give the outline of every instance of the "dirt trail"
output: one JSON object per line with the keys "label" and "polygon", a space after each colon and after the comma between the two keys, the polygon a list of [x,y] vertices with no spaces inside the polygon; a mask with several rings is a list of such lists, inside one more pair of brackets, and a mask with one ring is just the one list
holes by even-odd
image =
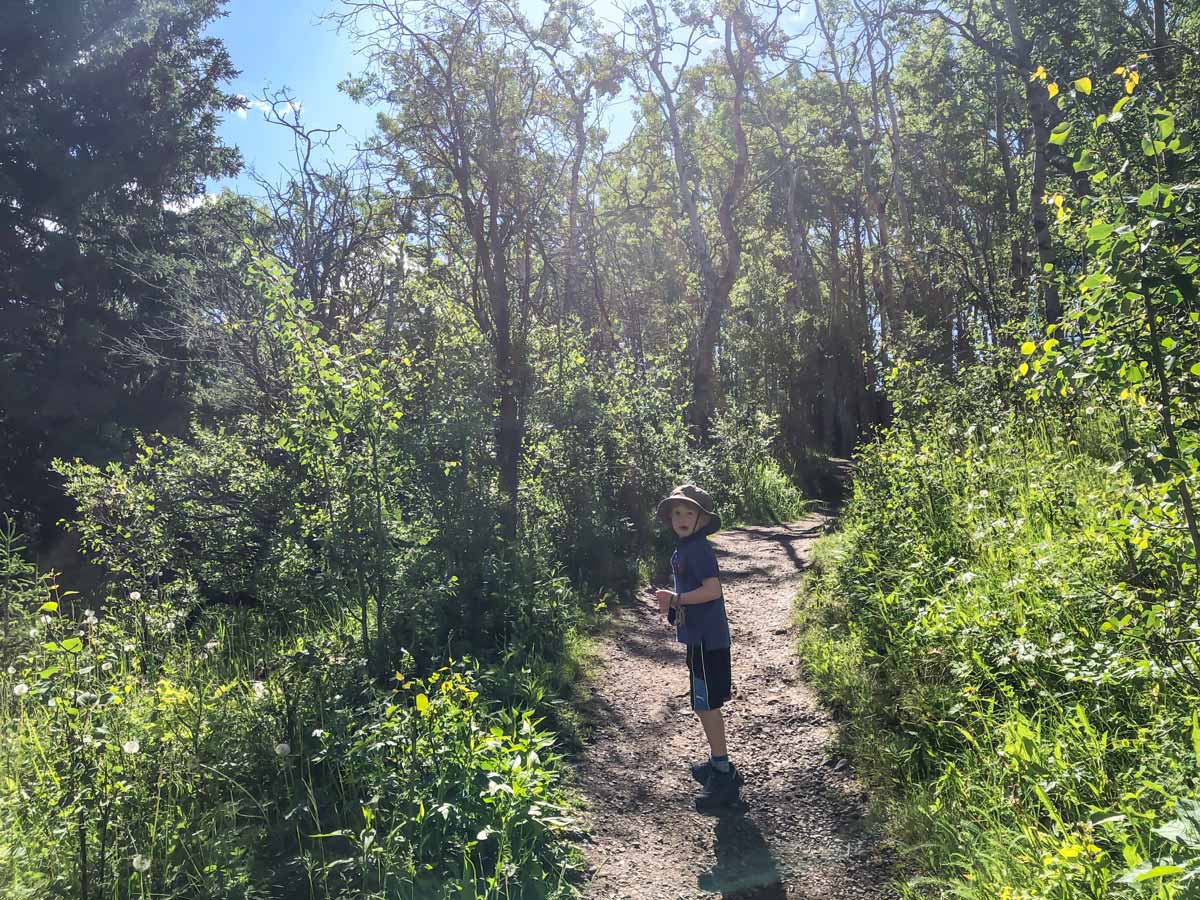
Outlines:
{"label": "dirt trail", "polygon": [[832,757],[835,724],[801,677],[793,647],[791,611],[800,572],[806,567],[810,544],[821,534],[829,517],[818,513],[790,526],[745,528],[725,531],[711,539],[719,559],[731,628],[735,696],[725,707],[729,754],[745,774],[741,808],[716,816],[698,814],[691,801],[697,786],[690,777],[686,763],[708,756],[700,723],[688,707],[685,652],[649,597],[615,610],[613,627],[599,647],[603,665],[591,685],[592,697],[586,709],[593,732],[576,770],[587,803],[591,841],[584,846],[591,872],[583,894],[593,900],[671,900],[719,895],[740,900],[775,898],[888,898],[889,853],[865,828],[862,793],[847,764]]}

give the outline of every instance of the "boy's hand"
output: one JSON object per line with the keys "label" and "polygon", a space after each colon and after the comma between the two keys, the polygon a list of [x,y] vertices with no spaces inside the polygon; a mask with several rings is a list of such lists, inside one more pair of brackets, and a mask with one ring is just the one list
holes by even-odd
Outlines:
{"label": "boy's hand", "polygon": [[658,602],[661,615],[666,615],[670,606],[675,599],[676,595],[673,591],[665,590],[656,590],[655,597]]}

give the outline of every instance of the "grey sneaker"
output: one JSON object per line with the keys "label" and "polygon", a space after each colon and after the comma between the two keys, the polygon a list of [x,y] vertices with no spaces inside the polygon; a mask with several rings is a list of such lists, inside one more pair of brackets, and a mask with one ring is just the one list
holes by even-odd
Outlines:
{"label": "grey sneaker", "polygon": [[734,805],[739,802],[740,798],[738,774],[731,765],[731,769],[727,774],[710,768],[709,774],[700,793],[694,796],[697,811],[708,811]]}

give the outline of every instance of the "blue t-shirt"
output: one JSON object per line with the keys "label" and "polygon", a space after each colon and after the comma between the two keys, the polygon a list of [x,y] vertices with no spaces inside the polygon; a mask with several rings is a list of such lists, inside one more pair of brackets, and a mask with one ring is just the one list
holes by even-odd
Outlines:
{"label": "blue t-shirt", "polygon": [[[730,647],[730,632],[723,596],[701,604],[679,604],[676,615],[677,641],[694,646],[702,643],[707,650]],[[706,538],[710,528],[705,529],[678,542],[671,561],[675,593],[680,594],[700,588],[707,577],[719,577],[719,568],[715,552]]]}

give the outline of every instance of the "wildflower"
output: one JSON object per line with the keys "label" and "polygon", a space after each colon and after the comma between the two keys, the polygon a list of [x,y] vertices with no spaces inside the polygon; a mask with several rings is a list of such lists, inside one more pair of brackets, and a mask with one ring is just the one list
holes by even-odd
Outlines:
{"label": "wildflower", "polygon": [[146,873],[150,868],[151,862],[150,858],[141,854],[133,856],[132,862],[133,868],[140,873]]}
{"label": "wildflower", "polygon": [[257,680],[252,682],[252,688],[256,699],[262,699],[266,694],[266,689],[264,683]]}
{"label": "wildflower", "polygon": [[14,686],[13,690],[14,696],[20,697],[26,694],[29,690],[29,686],[22,682]]}
{"label": "wildflower", "polygon": [[7,674],[11,675],[15,674],[16,670],[14,666],[10,665],[7,669]]}
{"label": "wildflower", "polygon": [[39,617],[40,624],[47,625],[51,622],[50,616],[44,614]]}
{"label": "wildflower", "polygon": [[122,648],[124,652],[133,652],[135,649],[135,645],[132,643],[125,643]]}
{"label": "wildflower", "polygon": [[274,746],[274,751],[279,757],[287,756],[291,751],[290,745],[284,741],[279,743]]}
{"label": "wildflower", "polygon": [[216,650],[218,646],[218,642],[216,639],[212,639],[205,644],[205,649],[211,652]]}
{"label": "wildflower", "polygon": [[981,489],[978,493],[979,498],[986,498],[990,496],[990,492],[986,489]]}
{"label": "wildflower", "polygon": [[129,594],[129,599],[134,602],[137,602],[141,600],[141,593],[138,591],[131,591]]}
{"label": "wildflower", "polygon": [[167,631],[171,631],[175,630],[177,624],[173,621],[168,621],[165,626]]}
{"label": "wildflower", "polygon": [[319,738],[324,736],[326,732],[320,728],[315,728],[312,733],[312,737]]}
{"label": "wildflower", "polygon": [[102,671],[111,671],[112,667],[112,661],[105,661],[101,666]]}
{"label": "wildflower", "polygon": [[140,750],[140,743],[135,739],[130,739],[124,743],[123,748],[124,752],[131,754],[137,754]]}

